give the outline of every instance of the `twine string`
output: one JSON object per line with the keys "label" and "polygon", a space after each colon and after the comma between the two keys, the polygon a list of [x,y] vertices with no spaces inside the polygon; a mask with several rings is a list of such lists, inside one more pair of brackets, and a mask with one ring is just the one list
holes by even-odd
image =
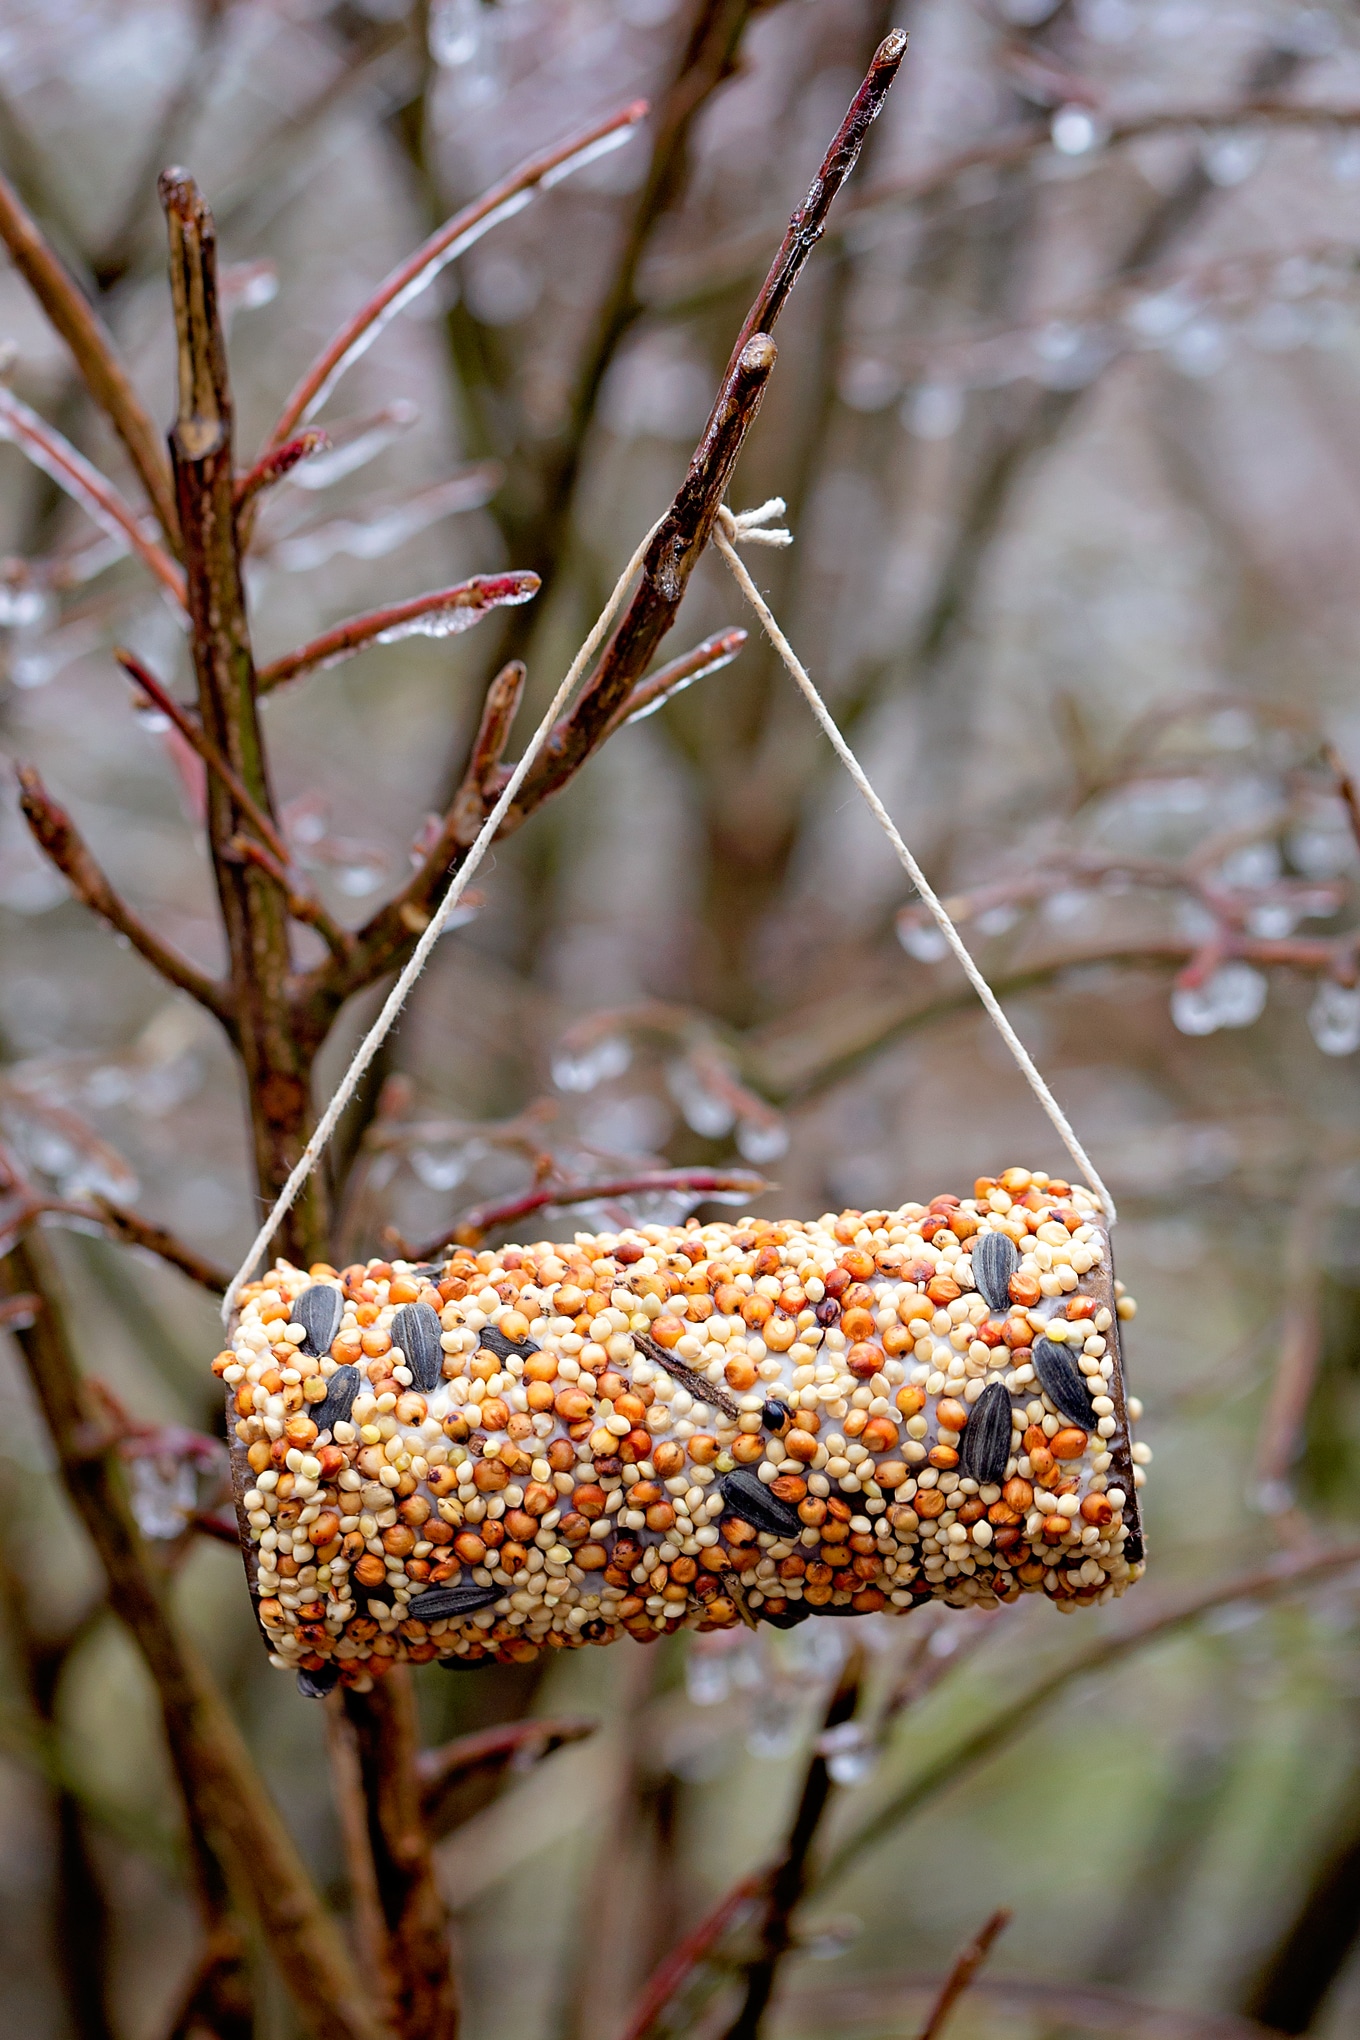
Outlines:
{"label": "twine string", "polygon": [[1114,1201],[1058,1101],[1008,1019],[982,971],[964,943],[952,919],[896,827],[819,692],[751,578],[735,547],[739,542],[783,546],[793,542],[788,531],[770,529],[772,519],[785,513],[784,501],[775,497],[751,512],[736,515],[722,506],[712,540],[868,807],[878,823],[1065,1148],[1101,1202],[1110,1224],[1118,1217]]}
{"label": "twine string", "polygon": [[484,857],[564,707],[612,623],[660,525],[659,519],[640,541],[588,636],[581,646],[503,790],[374,1021],[359,1046],[304,1149],[225,1292],[221,1312],[224,1325],[230,1320],[240,1292],[320,1159],[348,1103],[401,1012],[410,993]]}
{"label": "twine string", "polygon": [[[776,498],[738,516],[723,505],[711,538],[944,937],[1046,1116],[1113,1223],[1117,1215],[1114,1201],[1063,1110],[1002,1009],[987,980],[885,808],[819,692],[753,582],[735,548],[740,542],[781,548],[792,544],[791,533],[772,524],[786,509],[782,499]],[[344,1111],[398,1017],[562,711],[614,619],[661,520],[641,539],[448,889],[352,1059],[299,1158],[225,1292],[221,1318],[228,1323],[240,1293],[320,1159]]]}

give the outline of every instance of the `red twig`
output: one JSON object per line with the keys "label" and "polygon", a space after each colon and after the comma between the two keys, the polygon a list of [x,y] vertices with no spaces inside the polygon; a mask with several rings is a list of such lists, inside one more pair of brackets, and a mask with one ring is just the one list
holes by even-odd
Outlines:
{"label": "red twig", "polygon": [[1345,807],[1354,842],[1360,849],[1360,795],[1354,779],[1346,767],[1334,745],[1329,743],[1323,746],[1323,758],[1336,777],[1338,793]]}
{"label": "red twig", "polygon": [[239,777],[196,721],[135,655],[125,649],[115,649],[114,658],[156,708],[167,717],[184,740],[218,779],[263,840],[285,865],[289,861],[288,849],[274,821],[260,808]]}
{"label": "red twig", "polygon": [[391,273],[309,367],[290,396],[270,436],[269,447],[277,446],[322,406],[346,370],[372,345],[387,323],[431,283],[441,270],[499,221],[527,206],[536,190],[547,189],[620,140],[647,114],[647,102],[639,99],[525,163],[451,219]]}
{"label": "red twig", "polygon": [[993,1944],[1014,1917],[1010,1910],[1003,1908],[994,1913],[956,1960],[916,2040],[938,2040],[956,2003],[968,1990],[975,1976],[986,1960]]}
{"label": "red twig", "polygon": [[91,396],[106,414],[127,451],[170,545],[178,545],[178,528],[173,489],[162,434],[139,400],[108,331],[39,229],[9,182],[0,176],[0,236],[55,329],[69,347]]}
{"label": "red twig", "polygon": [[127,939],[161,977],[191,994],[231,1031],[234,1024],[228,989],[200,972],[166,944],[119,898],[77,831],[68,813],[50,797],[35,768],[21,763],[15,768],[21,789],[20,804],[29,827],[41,848],[67,879],[81,901]]}
{"label": "red twig", "polygon": [[476,1776],[488,1777],[511,1766],[528,1767],[558,1750],[594,1735],[599,1724],[589,1718],[531,1719],[501,1724],[462,1736],[435,1749],[421,1752],[417,1759],[422,1818],[431,1836],[438,1839],[458,1824],[455,1803],[460,1789]]}
{"label": "red twig", "polygon": [[670,699],[693,683],[722,669],[736,658],[746,643],[748,632],[736,626],[710,637],[691,651],[673,660],[639,682],[620,708],[606,730],[605,737],[611,736],[619,729],[655,713]]}
{"label": "red twig", "polygon": [[767,1876],[753,1875],[738,1881],[655,1968],[634,2008],[621,2040],[646,2040],[658,2020],[679,1993],[691,1974],[740,1922],[743,1915],[754,1905],[768,1881]]}
{"label": "red twig", "polygon": [[164,550],[144,533],[137,515],[108,480],[57,431],[11,391],[0,384],[0,438],[11,441],[90,516],[99,527],[138,556],[182,609],[186,602],[186,587],[184,573]]}
{"label": "red twig", "polygon": [[522,571],[495,575],[479,575],[453,587],[432,591],[374,612],[348,619],[300,648],[259,669],[256,690],[262,695],[320,666],[333,666],[370,644],[390,642],[411,635],[447,636],[472,626],[493,608],[530,601],[540,585],[537,575]]}
{"label": "red twig", "polygon": [[452,1227],[419,1249],[412,1249],[408,1258],[419,1261],[427,1260],[446,1244],[477,1245],[490,1230],[512,1223],[546,1207],[680,1191],[717,1195],[736,1194],[753,1198],[766,1193],[771,1186],[754,1171],[695,1168],[648,1171],[595,1183],[549,1181],[515,1197],[471,1208]]}
{"label": "red twig", "polygon": [[236,477],[234,489],[238,520],[260,492],[274,485],[301,463],[319,451],[329,448],[331,442],[327,433],[319,428],[309,428],[282,444],[268,449],[250,469]]}
{"label": "red twig", "polygon": [[432,846],[414,882],[416,888],[434,886],[459,849],[473,844],[497,795],[498,772],[523,693],[527,670],[521,661],[509,661],[494,678],[486,694],[480,722],[458,790],[438,839]]}

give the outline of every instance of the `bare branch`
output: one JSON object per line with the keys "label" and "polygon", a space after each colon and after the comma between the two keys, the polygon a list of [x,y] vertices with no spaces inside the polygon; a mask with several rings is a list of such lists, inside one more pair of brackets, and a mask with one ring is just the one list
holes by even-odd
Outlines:
{"label": "bare branch", "polygon": [[[177,1239],[175,1235],[158,1223],[126,1210],[100,1195],[90,1199],[89,1211],[100,1219],[106,1232],[123,1243],[149,1252],[178,1270],[211,1294],[218,1296],[224,1293],[229,1278],[226,1272]],[[63,1205],[49,1204],[44,1208],[59,1213],[64,1210],[75,1216],[85,1217],[85,1208],[75,1204]]]}
{"label": "bare branch", "polygon": [[16,767],[22,812],[40,848],[65,877],[80,900],[130,943],[163,979],[189,993],[232,1033],[235,1023],[229,988],[200,972],[167,944],[120,899],[78,832],[69,814],[51,798],[35,768],[21,763]]}
{"label": "bare branch", "polygon": [[0,384],[0,437],[14,444],[87,513],[100,529],[138,556],[182,609],[186,603],[184,574],[169,555],[143,532],[138,516],[105,477],[59,433],[11,391]]}
{"label": "bare branch", "polygon": [[670,662],[637,683],[605,732],[606,739],[621,728],[650,716],[690,685],[722,669],[736,658],[746,643],[748,632],[737,626],[711,636],[690,652]]}
{"label": "bare branch", "polygon": [[0,1265],[0,1293],[36,1293],[44,1303],[31,1324],[15,1331],[33,1389],[47,1422],[64,1484],[104,1567],[110,1604],[134,1637],[155,1683],[169,1750],[186,1809],[187,1826],[210,1930],[227,1910],[225,1865],[250,1898],[300,2020],[309,2033],[348,2040],[381,2040],[346,1950],[253,1766],[239,1733],[200,1659],[173,1625],[131,1513],[118,1469],[116,1439],[95,1433],[41,1243],[31,1240],[12,1250]]}
{"label": "bare branch", "polygon": [[522,697],[527,672],[521,661],[510,661],[500,671],[490,683],[466,768],[440,838],[431,850],[417,879],[434,889],[458,848],[471,846],[497,796],[497,774]]}
{"label": "bare branch", "polygon": [[255,839],[237,834],[225,846],[224,855],[248,862],[268,875],[282,892],[289,915],[298,922],[315,928],[337,959],[346,963],[354,950],[354,935],[336,922],[321,902],[308,892],[300,890],[292,867],[282,863]]}
{"label": "bare branch", "polygon": [[290,854],[276,823],[260,808],[240,779],[199,725],[139,659],[126,649],[115,649],[114,658],[146,696],[151,704],[167,717],[184,740],[217,778],[268,847],[286,864]]}
{"label": "bare branch", "polygon": [[1344,805],[1355,845],[1360,849],[1360,791],[1335,746],[1329,743],[1323,746],[1324,760],[1336,776],[1338,793]]}
{"label": "bare branch", "polygon": [[956,1960],[916,2040],[938,2040],[957,2002],[968,1990],[987,1957],[994,1942],[1010,1923],[1013,1913],[1003,1908],[994,1913]]}
{"label": "bare branch", "polygon": [[243,524],[259,493],[275,485],[299,465],[317,452],[330,449],[329,434],[318,428],[309,428],[286,442],[265,452],[252,468],[235,477],[234,494],[238,517]]}
{"label": "bare branch", "polygon": [[456,1803],[459,1789],[475,1778],[494,1779],[512,1765],[518,1770],[536,1764],[559,1749],[594,1735],[600,1724],[590,1718],[527,1719],[499,1725],[465,1735],[432,1750],[421,1752],[416,1761],[423,1821],[433,1840],[439,1840],[461,1822]]}
{"label": "bare branch", "polygon": [[267,442],[276,447],[323,405],[346,370],[368,350],[391,319],[425,290],[445,266],[481,238],[492,226],[524,208],[538,190],[546,190],[624,139],[647,112],[647,102],[638,100],[523,164],[442,227],[391,274],[314,361],[292,392]]}
{"label": "bare branch", "polygon": [[436,1239],[410,1251],[408,1257],[419,1262],[433,1258],[444,1244],[480,1245],[488,1232],[516,1222],[541,1209],[629,1197],[684,1192],[714,1196],[737,1195],[754,1199],[770,1190],[770,1184],[755,1171],[682,1168],[647,1171],[594,1183],[548,1180],[515,1197],[472,1208]]}
{"label": "bare branch", "polygon": [[744,1877],[731,1887],[678,1945],[658,1965],[644,1987],[621,2040],[648,2040],[664,2012],[677,1999],[691,1975],[744,1920],[768,1886],[768,1874]]}
{"label": "bare branch", "polygon": [[413,635],[440,637],[456,634],[476,624],[493,608],[527,602],[538,592],[539,580],[536,574],[512,571],[504,574],[475,576],[466,582],[424,594],[345,621],[295,651],[260,669],[256,689],[262,695],[317,668],[336,665],[372,643],[385,644]]}
{"label": "bare branch", "polygon": [[163,436],[140,402],[108,331],[7,180],[0,175],[0,233],[15,264],[42,305],[52,326],[67,344],[91,396],[107,416],[129,455],[170,547],[178,550],[178,520]]}

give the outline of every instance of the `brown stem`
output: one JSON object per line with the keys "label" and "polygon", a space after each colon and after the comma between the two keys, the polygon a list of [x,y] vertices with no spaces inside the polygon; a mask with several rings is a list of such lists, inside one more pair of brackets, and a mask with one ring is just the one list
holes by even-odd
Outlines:
{"label": "brown stem", "polygon": [[352,951],[354,939],[352,934],[335,921],[319,900],[307,892],[299,890],[296,875],[290,866],[283,864],[256,840],[237,834],[226,847],[228,853],[254,865],[269,876],[282,892],[290,918],[300,923],[314,927],[337,958],[345,961]]}
{"label": "brown stem", "polygon": [[512,571],[504,574],[475,576],[465,583],[421,595],[374,612],[349,619],[305,645],[266,666],[257,675],[257,693],[264,694],[321,666],[334,666],[374,642],[388,641],[420,632],[431,635],[464,630],[494,608],[529,601],[540,587],[537,574]]}
{"label": "brown stem", "polygon": [[[793,1915],[808,1886],[810,1854],[834,1787],[826,1758],[816,1746],[805,1771],[800,1798],[782,1856],[771,1873],[758,1954],[746,1967],[744,2000],[724,2040],[757,2040],[771,1999],[780,1966],[793,1943]],[[863,1667],[862,1653],[854,1646],[848,1655],[823,1717],[822,1734],[851,1719],[858,1703]]]}
{"label": "brown stem", "polygon": [[178,1270],[198,1285],[214,1295],[224,1294],[228,1278],[226,1272],[185,1245],[164,1227],[114,1204],[105,1197],[94,1195],[90,1205],[109,1234],[127,1244],[148,1251]]}
{"label": "brown stem", "polygon": [[458,848],[471,846],[496,798],[495,780],[523,694],[526,670],[521,661],[510,661],[500,669],[488,688],[478,728],[458,790],[449,812],[439,842],[433,847],[416,878],[432,891]]}
{"label": "brown stem", "polygon": [[115,649],[114,658],[156,709],[164,714],[187,744],[200,758],[277,857],[286,864],[290,855],[276,823],[260,808],[235,772],[202,729],[174,697],[136,656],[125,649]]}
{"label": "brown stem", "polygon": [[1338,794],[1344,805],[1354,841],[1360,849],[1360,791],[1335,746],[1329,743],[1323,746],[1323,758],[1336,777]]}
{"label": "brown stem", "polygon": [[768,1887],[768,1875],[757,1875],[741,1879],[727,1891],[694,1928],[657,1966],[637,2001],[621,2040],[648,2040],[659,2020],[679,1995],[693,1973],[737,1926]]}
{"label": "brown stem", "polygon": [[957,1958],[916,2040],[938,2040],[957,2002],[968,1990],[987,1957],[994,1942],[1009,1924],[1013,1916],[1008,1909],[999,1909],[985,1924]]}
{"label": "brown stem", "polygon": [[297,466],[317,452],[329,448],[331,442],[326,432],[318,428],[309,428],[281,445],[270,449],[247,471],[237,476],[235,483],[235,500],[239,524],[244,525],[246,515],[258,494],[281,480]]}
{"label": "brown stem", "polygon": [[459,2008],[449,1960],[449,1922],[436,1882],[429,1837],[423,1822],[417,1767],[418,1739],[414,1689],[408,1668],[399,1665],[367,1693],[345,1692],[343,1709],[355,1732],[358,1763],[368,1815],[368,1835],[385,1933],[386,1963],[393,1995],[389,2021],[403,2040],[454,2040],[459,2024]]}
{"label": "brown stem", "polygon": [[[215,231],[210,210],[187,173],[168,170],[159,183],[169,233],[170,271],[178,340],[179,404],[171,442],[187,577],[200,724],[262,812],[273,812],[259,719],[235,522],[231,403],[223,333],[217,304]],[[310,1050],[296,1035],[288,1000],[289,948],[287,903],[271,877],[233,852],[236,802],[215,777],[208,784],[208,831],[230,960],[236,1035],[251,1109],[257,1179],[266,1196],[280,1189],[301,1152],[310,1116]],[[325,1176],[313,1173],[285,1225],[282,1250],[305,1265],[324,1253],[326,1240]]]}
{"label": "brown stem", "polygon": [[16,768],[22,812],[40,848],[63,875],[82,902],[129,942],[163,979],[189,993],[232,1033],[235,1025],[231,994],[226,986],[206,976],[161,940],[119,897],[77,831],[69,814],[51,798],[35,768],[20,763]]}
{"label": "brown stem", "polygon": [[647,113],[647,102],[638,100],[526,162],[452,218],[391,273],[370,299],[358,310],[310,366],[290,396],[270,436],[269,447],[277,446],[322,405],[343,373],[369,347],[392,316],[431,282],[443,266],[505,213],[518,209],[525,195],[557,181],[611,137],[635,125]]}
{"label": "brown stem", "polygon": [[130,1510],[118,1468],[116,1442],[92,1426],[48,1259],[40,1242],[29,1239],[0,1260],[0,1294],[31,1292],[43,1300],[31,1324],[15,1330],[31,1384],[46,1421],[65,1487],[104,1567],[110,1604],[140,1649],[156,1686],[169,1752],[185,1806],[187,1830],[207,1932],[225,1931],[229,1920],[228,1865],[233,1883],[249,1896],[305,2030],[327,2040],[381,2040],[335,1927],[328,1917],[204,1664],[173,1624]]}
{"label": "brown stem", "polygon": [[185,577],[172,558],[143,532],[140,519],[110,482],[56,430],[9,390],[0,385],[0,438],[12,441],[105,531],[138,556],[181,609],[185,602]]}
{"label": "brown stem", "polygon": [[173,489],[160,433],[137,396],[110,334],[7,180],[0,176],[0,234],[14,263],[39,300],[49,320],[70,349],[89,394],[106,414],[126,449],[171,548],[178,551],[178,526]]}
{"label": "brown stem", "polygon": [[430,1259],[449,1243],[467,1246],[480,1245],[487,1233],[545,1208],[681,1190],[712,1195],[735,1193],[754,1198],[765,1193],[771,1186],[757,1173],[747,1170],[726,1171],[701,1168],[644,1171],[596,1183],[546,1182],[514,1197],[469,1209],[447,1231],[421,1247],[411,1249],[407,1257],[418,1262]]}
{"label": "brown stem", "polygon": [[736,626],[709,637],[691,651],[673,660],[637,683],[605,731],[605,739],[623,727],[656,712],[668,700],[696,681],[724,668],[736,658],[746,643],[748,632]]}
{"label": "brown stem", "polygon": [[586,1717],[513,1721],[471,1733],[417,1756],[422,1818],[432,1840],[440,1839],[465,1819],[463,1790],[472,1780],[492,1781],[512,1765],[517,1769],[539,1762],[557,1750],[594,1735],[599,1723]]}

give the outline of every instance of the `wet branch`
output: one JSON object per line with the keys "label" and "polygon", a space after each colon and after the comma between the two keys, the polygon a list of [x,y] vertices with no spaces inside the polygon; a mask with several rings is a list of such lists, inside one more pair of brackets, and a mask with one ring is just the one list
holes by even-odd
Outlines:
{"label": "wet branch", "polygon": [[0,174],[0,234],[15,265],[43,307],[50,324],[67,344],[89,393],[108,418],[128,454],[171,549],[178,551],[178,525],[173,488],[161,433],[140,402],[110,334],[37,225],[9,181]]}
{"label": "wet branch", "polygon": [[459,1790],[475,1780],[493,1781],[509,1768],[526,1769],[562,1748],[592,1736],[600,1724],[590,1718],[530,1719],[501,1724],[462,1736],[438,1748],[420,1753],[416,1761],[423,1821],[432,1839],[439,1839],[454,1829],[463,1816],[458,1809]]}
{"label": "wet branch", "polygon": [[319,667],[332,667],[373,643],[392,642],[409,635],[443,636],[467,629],[493,608],[527,602],[538,592],[539,576],[526,571],[493,575],[479,575],[453,587],[433,591],[348,620],[258,671],[257,690],[262,695]]}
{"label": "wet branch", "polygon": [[624,1177],[595,1182],[577,1182],[548,1178],[517,1196],[471,1208],[433,1240],[420,1247],[410,1249],[406,1257],[416,1261],[429,1260],[448,1244],[479,1246],[490,1231],[515,1223],[544,1208],[597,1202],[626,1197],[692,1192],[697,1197],[734,1195],[755,1198],[766,1193],[772,1186],[755,1171],[683,1167],[639,1172]]}
{"label": "wet branch", "polygon": [[92,1417],[68,1338],[52,1271],[40,1242],[30,1240],[13,1248],[0,1263],[0,1294],[35,1294],[42,1304],[29,1323],[14,1327],[32,1387],[46,1422],[66,1490],[101,1560],[111,1606],[138,1644],[155,1684],[172,1763],[185,1806],[187,1831],[206,1934],[213,1938],[236,1932],[231,1919],[231,1889],[248,1895],[306,2031],[329,2040],[381,2040],[334,1923],[329,1918],[205,1667],[173,1624],[129,1506],[118,1468],[117,1438]]}
{"label": "wet branch", "polygon": [[232,1000],[228,987],[202,973],[169,946],[122,901],[79,834],[69,814],[48,793],[35,768],[21,763],[16,767],[22,812],[39,847],[66,879],[82,902],[132,945],[166,982],[180,987],[215,1016],[230,1033],[234,1028]]}

